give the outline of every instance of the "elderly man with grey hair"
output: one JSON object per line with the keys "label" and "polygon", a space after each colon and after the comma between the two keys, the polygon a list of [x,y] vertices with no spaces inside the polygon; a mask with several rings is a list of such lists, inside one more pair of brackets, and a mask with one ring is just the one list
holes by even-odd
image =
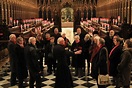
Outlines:
{"label": "elderly man with grey hair", "polygon": [[65,50],[65,46],[64,48],[65,43],[64,39],[61,37],[59,37],[57,41],[57,45],[54,47],[53,51],[53,55],[54,57],[57,61],[58,62],[57,65],[56,75],[55,86],[54,88],[72,88],[73,87],[73,83],[71,75],[70,70],[66,61],[67,58],[65,57],[70,56],[76,54],[81,54],[82,51],[81,50],[79,51],[73,52]]}
{"label": "elderly man with grey hair", "polygon": [[11,73],[11,80],[10,78],[11,86],[17,85],[16,84],[16,58],[17,60],[16,55],[16,50],[15,52],[16,46],[16,35],[15,34],[11,34],[9,37],[9,42],[7,47],[9,52],[10,63]]}
{"label": "elderly man with grey hair", "polygon": [[25,58],[27,62],[27,66],[28,66],[30,77],[29,84],[30,88],[34,88],[34,84],[36,81],[36,88],[41,88],[41,80],[40,76],[41,70],[39,65],[37,52],[36,47],[36,38],[34,37],[30,37],[28,41],[29,44],[25,47]]}

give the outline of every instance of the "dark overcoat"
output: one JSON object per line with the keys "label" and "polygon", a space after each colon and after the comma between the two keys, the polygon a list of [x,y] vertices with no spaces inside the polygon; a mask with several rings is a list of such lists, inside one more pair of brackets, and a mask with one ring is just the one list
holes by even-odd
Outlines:
{"label": "dark overcoat", "polygon": [[15,44],[11,41],[9,42],[7,47],[9,52],[10,64],[11,72],[15,72],[16,74],[16,58],[17,60],[16,53],[16,44]]}
{"label": "dark overcoat", "polygon": [[34,45],[30,44],[26,46],[24,51],[25,57],[27,64],[30,74],[32,74],[34,76],[37,74],[39,74],[40,70],[41,72],[40,67],[38,61],[38,57],[36,49]]}
{"label": "dark overcoat", "polygon": [[[72,66],[77,68],[81,68],[85,66],[85,59],[83,58],[83,54],[81,53],[82,54],[73,55],[72,60]],[[77,43],[75,41],[72,43],[71,50],[71,51],[76,52],[74,51],[81,50],[82,50],[83,42],[79,41],[81,42]]]}
{"label": "dark overcoat", "polygon": [[24,55],[24,47],[21,47],[21,46],[17,44],[16,47],[16,52],[17,60],[16,58],[17,66],[17,78],[19,79],[23,79],[27,78],[28,74],[27,70],[26,61]]}
{"label": "dark overcoat", "polygon": [[57,64],[56,77],[55,84],[55,88],[69,88],[73,87],[73,83],[72,78],[70,71],[70,70],[66,61],[66,56],[68,55],[72,55],[73,53],[74,52],[65,51],[65,48],[61,45],[56,45],[53,50],[53,55],[56,60],[57,60]]}
{"label": "dark overcoat", "polygon": [[90,53],[89,52],[91,44],[91,40],[87,40],[89,41],[84,41],[82,50],[83,58],[88,60],[89,63],[90,60]]}
{"label": "dark overcoat", "polygon": [[104,47],[100,48],[100,49],[97,54],[93,57],[92,61],[91,72],[91,76],[95,79],[97,80],[98,78],[99,73],[103,75],[106,75],[108,72],[107,65],[108,67],[107,58],[107,51],[105,50],[108,50]]}
{"label": "dark overcoat", "polygon": [[124,86],[130,85],[131,77],[132,61],[132,48],[130,49],[128,49],[124,50],[121,56],[121,61],[118,66],[118,70],[121,76],[122,80],[123,87]]}
{"label": "dark overcoat", "polygon": [[113,51],[109,57],[109,65],[110,63],[109,68],[109,72],[110,76],[117,76],[118,72],[117,69],[117,67],[121,60],[122,48],[122,46],[120,45],[116,47]]}

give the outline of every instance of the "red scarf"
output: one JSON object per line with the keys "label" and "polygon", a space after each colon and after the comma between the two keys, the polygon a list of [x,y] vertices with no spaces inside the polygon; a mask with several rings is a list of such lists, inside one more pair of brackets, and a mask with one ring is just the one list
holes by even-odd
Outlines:
{"label": "red scarf", "polygon": [[116,45],[111,51],[109,55],[109,58],[113,52],[119,45]]}
{"label": "red scarf", "polygon": [[99,46],[101,47],[96,46],[93,50],[92,55],[90,61],[91,63],[92,61],[95,56],[104,45]]}
{"label": "red scarf", "polygon": [[[115,49],[120,45],[115,45],[117,46],[113,46],[115,47],[110,51],[109,57],[109,59]],[[108,73],[111,71],[109,70],[110,68],[110,61],[108,59]]]}

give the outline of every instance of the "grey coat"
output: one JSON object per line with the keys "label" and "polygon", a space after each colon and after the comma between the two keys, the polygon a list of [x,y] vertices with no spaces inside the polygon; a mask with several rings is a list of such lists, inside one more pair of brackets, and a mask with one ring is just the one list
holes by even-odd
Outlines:
{"label": "grey coat", "polygon": [[118,65],[118,67],[117,67],[120,74],[121,74],[122,80],[122,84],[123,86],[127,86],[130,85],[131,75],[132,61],[132,48],[130,48],[125,50],[124,50],[121,56],[121,61]]}

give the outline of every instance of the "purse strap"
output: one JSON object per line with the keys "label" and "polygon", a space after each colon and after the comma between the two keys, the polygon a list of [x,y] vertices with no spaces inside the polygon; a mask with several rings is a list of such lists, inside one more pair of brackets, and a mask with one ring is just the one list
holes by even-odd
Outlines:
{"label": "purse strap", "polygon": [[[104,47],[100,50],[105,49],[106,53],[106,59],[107,69],[107,73],[109,73],[109,69],[108,62],[108,51],[106,47]],[[100,68],[98,68],[98,72],[100,75]],[[99,60],[100,58],[101,52],[99,55]]]}

